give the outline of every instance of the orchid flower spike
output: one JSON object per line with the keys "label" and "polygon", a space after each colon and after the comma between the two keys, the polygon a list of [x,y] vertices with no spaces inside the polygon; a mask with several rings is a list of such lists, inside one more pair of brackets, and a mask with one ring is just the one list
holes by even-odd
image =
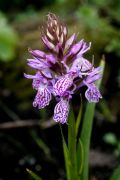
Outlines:
{"label": "orchid flower spike", "polygon": [[27,64],[36,71],[35,75],[24,74],[25,77],[33,80],[32,84],[33,88],[37,91],[33,104],[34,107],[38,107],[38,110],[48,106],[53,96],[58,100],[59,100],[55,106],[53,120],[63,124],[67,122],[70,106],[69,104],[73,94],[77,91],[80,91],[83,85],[87,87],[85,94],[86,99],[90,102],[98,102],[102,97],[100,92],[95,85],[95,81],[101,78],[100,67],[96,68],[93,65],[93,64],[83,57],[86,52],[91,48],[91,43],[86,43],[83,39],[77,42],[77,36],[75,33],[70,37],[68,39],[68,31],[66,26],[54,13],[49,13],[47,16],[47,20],[42,28],[41,35],[41,39],[45,47],[47,48],[47,53],[40,50],[36,50],[28,49],[33,58],[27,60]]}

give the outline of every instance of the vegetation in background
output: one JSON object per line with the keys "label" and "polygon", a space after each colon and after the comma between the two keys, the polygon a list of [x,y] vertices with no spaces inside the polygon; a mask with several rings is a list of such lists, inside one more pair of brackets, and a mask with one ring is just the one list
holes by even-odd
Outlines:
{"label": "vegetation in background", "polygon": [[0,11],[0,60],[5,61],[13,60],[15,58],[16,52],[16,48],[18,41],[17,32],[8,24],[7,19]]}

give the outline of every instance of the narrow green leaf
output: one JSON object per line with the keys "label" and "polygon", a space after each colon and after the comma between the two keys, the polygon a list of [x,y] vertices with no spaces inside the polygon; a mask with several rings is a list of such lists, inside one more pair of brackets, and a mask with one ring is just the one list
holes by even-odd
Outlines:
{"label": "narrow green leaf", "polygon": [[67,174],[67,180],[70,180],[70,175],[71,163],[69,157],[69,153],[68,148],[66,144],[65,140],[63,140],[63,148],[65,161],[65,165]]}
{"label": "narrow green leaf", "polygon": [[69,154],[71,165],[70,174],[71,174],[70,176],[71,180],[76,180],[77,176],[77,168],[76,153],[76,130],[75,119],[74,114],[72,108],[71,108],[68,120],[68,148]]}
{"label": "narrow green leaf", "polygon": [[70,170],[71,162],[70,161],[68,148],[66,143],[65,140],[62,129],[61,124],[58,125],[60,125],[60,129],[62,138],[63,149],[65,164],[65,166],[67,174],[67,180],[70,180]]}
{"label": "narrow green leaf", "polygon": [[80,124],[82,115],[82,111],[83,107],[82,102],[82,98],[80,94],[81,104],[80,102],[80,107],[79,111],[76,122],[76,137],[77,137]]}
{"label": "narrow green leaf", "polygon": [[26,170],[33,179],[38,180],[42,180],[42,178],[40,178],[37,174],[32,171],[28,169],[26,169]]}
{"label": "narrow green leaf", "polygon": [[77,174],[79,180],[80,178],[80,174],[82,173],[84,160],[84,151],[82,142],[79,138],[77,150]]}
{"label": "narrow green leaf", "polygon": [[111,180],[120,180],[120,166],[116,169],[115,170],[113,174],[110,179]]}
{"label": "narrow green leaf", "polygon": [[[96,104],[94,103],[87,103],[87,104],[83,120],[82,130],[80,136],[80,138],[83,144],[84,150],[84,161],[83,170],[81,175],[81,179],[84,180],[88,180],[88,173],[89,157],[90,142],[92,129],[94,115],[95,107]],[[100,65],[103,69],[102,75],[103,75],[105,64],[104,60],[101,60]],[[99,89],[102,79],[102,77],[96,84]]]}

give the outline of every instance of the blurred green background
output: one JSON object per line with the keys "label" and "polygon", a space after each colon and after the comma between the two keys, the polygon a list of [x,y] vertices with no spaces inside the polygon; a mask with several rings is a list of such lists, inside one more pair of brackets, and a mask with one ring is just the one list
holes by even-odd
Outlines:
{"label": "blurred green background", "polygon": [[[32,107],[32,103],[35,93],[31,86],[31,81],[27,80],[22,76],[24,72],[30,73],[31,69],[26,64],[26,59],[30,57],[28,50],[29,47],[35,49],[44,49],[40,39],[40,31],[42,23],[43,23],[48,12],[52,12],[59,16],[67,24],[68,28],[69,36],[75,32],[79,32],[78,39],[84,38],[87,42],[91,41],[92,45],[91,50],[86,55],[87,58],[91,60],[94,54],[95,64],[98,65],[102,57],[104,56],[106,63],[105,72],[101,90],[103,98],[97,105],[91,143],[90,168],[90,179],[105,180],[109,179],[113,170],[115,169],[120,162],[120,124],[119,120],[120,112],[120,42],[120,0],[110,0],[106,1],[102,0],[49,0],[31,0],[27,1],[23,0],[0,0],[0,180],[16,180],[23,179],[28,180],[32,179],[26,171],[26,167],[32,170],[42,177],[45,180],[62,180],[66,179],[62,150],[62,143],[59,126],[54,124],[51,117],[52,116],[55,103],[53,100],[50,106],[43,110],[37,110]],[[73,97],[73,107],[77,115],[80,102],[78,102],[79,95]],[[63,128],[65,135],[67,129],[65,125]],[[101,163],[99,159],[107,159]],[[98,158],[97,163],[94,159]]]}

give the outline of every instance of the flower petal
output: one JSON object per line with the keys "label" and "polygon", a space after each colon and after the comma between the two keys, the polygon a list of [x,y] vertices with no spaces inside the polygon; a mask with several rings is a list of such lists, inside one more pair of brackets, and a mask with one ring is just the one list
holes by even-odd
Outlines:
{"label": "flower petal", "polygon": [[80,58],[75,59],[70,69],[70,71],[78,71],[81,76],[84,72],[85,72],[89,71],[92,67],[92,64],[86,59],[82,57],[78,57]]}
{"label": "flower petal", "polygon": [[65,99],[63,99],[58,103],[57,104],[55,107],[54,112],[54,118],[53,116],[54,121],[59,122],[63,124],[67,122],[68,115],[70,106],[69,105],[69,101]]}
{"label": "flower petal", "polygon": [[65,49],[67,49],[68,50],[73,44],[76,39],[76,34],[75,33],[66,41],[65,45]]}
{"label": "flower petal", "polygon": [[91,48],[91,41],[88,45],[86,42],[85,43],[83,39],[81,46],[81,50],[79,52],[77,56],[78,56],[78,57],[83,55],[83,54]]}
{"label": "flower petal", "polygon": [[78,53],[80,51],[81,51],[82,46],[83,42],[83,39],[77,43],[73,45],[70,51],[70,53],[74,55]]}
{"label": "flower petal", "polygon": [[44,44],[47,48],[51,50],[55,50],[55,48],[54,44],[51,43],[45,35],[43,38],[42,36],[42,40]]}
{"label": "flower petal", "polygon": [[54,55],[50,54],[46,55],[46,57],[47,61],[53,64],[57,63],[56,62],[56,59]]}
{"label": "flower petal", "polygon": [[29,79],[33,79],[32,85],[34,90],[35,88],[37,91],[39,87],[41,82],[45,81],[44,80],[43,76],[39,73],[41,72],[37,72],[35,75],[31,75],[24,73],[24,76]]}
{"label": "flower petal", "polygon": [[39,70],[35,75],[31,75],[24,73],[24,77],[30,79],[42,79],[44,77],[40,74]]}
{"label": "flower petal", "polygon": [[99,68],[93,68],[91,72],[88,73],[88,75],[84,81],[86,84],[90,84],[95,82],[97,80],[101,78],[101,73],[100,75],[101,69],[101,67],[97,67]]}
{"label": "flower petal", "polygon": [[44,59],[46,54],[42,51],[38,50],[27,49],[29,50],[29,51],[34,57],[39,58],[43,58]]}
{"label": "flower petal", "polygon": [[39,79],[33,79],[32,85],[33,89],[34,89],[38,90],[39,86],[40,88],[41,80]]}
{"label": "flower petal", "polygon": [[56,95],[61,96],[65,95],[64,94],[68,89],[69,88],[72,86],[73,82],[73,77],[69,76],[71,75],[67,75],[63,77],[62,77],[55,83],[53,91],[55,92],[52,92]]}
{"label": "flower petal", "polygon": [[27,62],[28,65],[33,68],[41,70],[42,69],[43,69],[47,68],[51,65],[45,61],[41,59],[37,60],[39,59],[28,59]]}
{"label": "flower petal", "polygon": [[40,88],[39,88],[36,96],[33,102],[33,106],[36,107],[38,106],[38,109],[41,109],[50,104],[48,103],[50,102],[52,97],[51,94],[47,88],[42,87]]}
{"label": "flower petal", "polygon": [[92,86],[89,86],[85,93],[85,96],[89,102],[99,102],[99,99],[102,98],[101,94],[97,87],[94,85],[90,85]]}

